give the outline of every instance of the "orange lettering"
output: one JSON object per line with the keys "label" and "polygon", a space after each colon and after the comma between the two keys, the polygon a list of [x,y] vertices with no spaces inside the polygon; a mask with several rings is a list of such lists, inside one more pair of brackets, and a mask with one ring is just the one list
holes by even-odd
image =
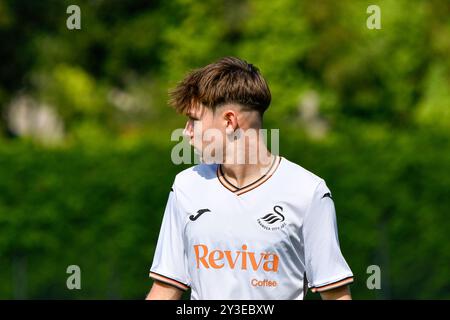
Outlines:
{"label": "orange lettering", "polygon": [[227,250],[226,252],[225,250],[225,254],[229,264],[232,270],[233,268],[234,270],[237,261],[240,255],[240,252],[238,251],[237,255],[235,260],[233,262],[231,255],[231,251]]}
{"label": "orange lettering", "polygon": [[[223,263],[219,265],[217,264],[216,263],[217,260],[222,260],[224,256],[224,253],[220,250],[215,250],[211,252],[209,256],[209,263],[212,268],[219,269],[224,267],[224,265]],[[214,258],[215,253],[218,253],[218,257],[216,258]]]}
{"label": "orange lettering", "polygon": [[[261,253],[258,262],[257,260],[255,252],[247,252],[247,245],[242,246],[242,251],[237,251],[235,252],[228,250],[223,251],[219,249],[209,251],[208,245],[200,244],[194,246],[197,269],[199,269],[201,265],[208,269],[211,267],[215,269],[221,269],[227,264],[231,269],[235,269],[236,266],[242,270],[247,270],[247,256],[249,257],[251,266],[254,271],[261,269],[261,264],[264,271],[271,272],[278,272],[279,258],[275,253]],[[238,265],[239,261],[241,265]]]}
{"label": "orange lettering", "polygon": [[[208,247],[205,245],[201,244],[199,245],[195,245],[194,248],[196,257],[197,267],[198,268],[200,267],[199,264],[200,261],[206,268],[210,268],[209,267],[205,259],[206,256],[208,252]],[[204,254],[202,257],[199,257],[199,247],[201,247],[203,248],[205,253]]]}
{"label": "orange lettering", "polygon": [[[267,261],[264,263],[263,268],[265,271],[271,271],[276,272],[278,271],[278,267],[279,257],[275,254],[269,254],[265,256],[268,261]],[[273,260],[272,261],[268,259],[271,255],[273,258]],[[269,264],[272,264],[272,267],[270,268],[269,269]]]}
{"label": "orange lettering", "polygon": [[260,259],[257,265],[256,263],[255,256],[253,252],[251,252],[250,254],[249,252],[250,260],[254,271],[258,270],[261,263],[265,257],[266,255],[263,253],[260,254]]}

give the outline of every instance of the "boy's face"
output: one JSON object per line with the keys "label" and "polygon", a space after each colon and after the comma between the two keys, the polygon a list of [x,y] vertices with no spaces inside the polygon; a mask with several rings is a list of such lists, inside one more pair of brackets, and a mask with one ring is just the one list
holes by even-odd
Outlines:
{"label": "boy's face", "polygon": [[215,113],[210,109],[200,104],[197,108],[192,108],[187,112],[188,119],[185,127],[184,134],[188,137],[190,145],[192,145],[198,154],[202,154],[206,147],[211,156],[216,156],[216,151],[224,152],[225,130],[227,122],[219,116],[220,114],[217,109]]}

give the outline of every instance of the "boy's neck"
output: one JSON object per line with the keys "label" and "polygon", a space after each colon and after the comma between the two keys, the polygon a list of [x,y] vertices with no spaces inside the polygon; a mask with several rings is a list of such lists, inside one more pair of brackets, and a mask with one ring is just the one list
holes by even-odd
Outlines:
{"label": "boy's neck", "polygon": [[[226,179],[236,187],[241,188],[257,180],[267,173],[274,161],[276,157],[270,153],[270,152],[262,142],[258,143],[257,155],[255,156],[256,160],[249,163],[238,163],[234,162],[221,164],[221,169]],[[246,160],[252,157],[245,157]]]}

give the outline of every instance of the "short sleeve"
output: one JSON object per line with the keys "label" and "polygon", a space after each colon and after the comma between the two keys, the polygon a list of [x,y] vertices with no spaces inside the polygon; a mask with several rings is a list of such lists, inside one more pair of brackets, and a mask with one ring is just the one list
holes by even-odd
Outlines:
{"label": "short sleeve", "polygon": [[340,249],[334,202],[330,191],[326,185],[325,181],[321,180],[316,188],[311,202],[305,214],[302,231],[303,232],[306,274],[308,282],[308,286],[312,292],[320,292],[339,287],[353,282],[353,274],[342,254]]}
{"label": "short sleeve", "polygon": [[179,213],[176,194],[176,189],[174,185],[170,191],[167,204],[165,210],[156,248],[149,276],[154,279],[176,287],[184,291],[189,289],[189,284],[187,272],[187,261],[184,248],[183,233],[183,227],[184,225],[182,217]]}

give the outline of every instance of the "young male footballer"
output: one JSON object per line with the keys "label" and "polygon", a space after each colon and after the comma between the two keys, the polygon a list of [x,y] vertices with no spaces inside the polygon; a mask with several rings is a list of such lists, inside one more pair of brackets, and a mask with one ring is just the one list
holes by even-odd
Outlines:
{"label": "young male footballer", "polygon": [[320,293],[322,299],[352,299],[348,286],[353,280],[353,275],[340,250],[335,209],[331,192],[323,179],[285,158],[269,151],[261,134],[263,115],[271,103],[271,95],[266,81],[255,66],[237,58],[227,57],[192,72],[170,93],[172,106],[179,112],[188,116],[185,132],[194,148],[202,157],[202,163],[191,167],[177,174],[170,191],[149,276],[155,281],[146,299],[180,299],[184,290],[191,289],[191,299],[269,299],[273,300],[303,299],[308,289]]}

